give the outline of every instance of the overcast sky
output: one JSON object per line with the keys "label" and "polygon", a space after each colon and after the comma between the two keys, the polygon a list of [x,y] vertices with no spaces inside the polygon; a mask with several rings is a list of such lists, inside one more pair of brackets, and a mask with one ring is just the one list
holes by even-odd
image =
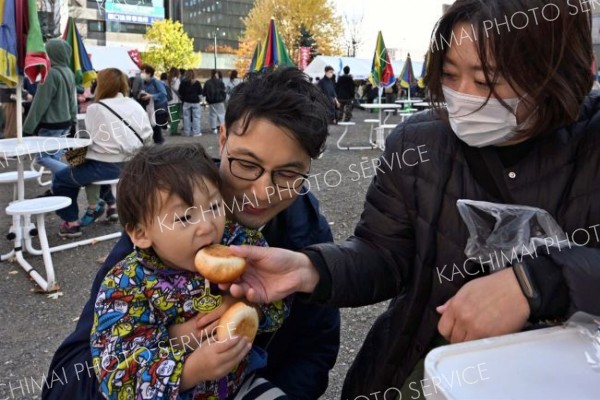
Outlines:
{"label": "overcast sky", "polygon": [[372,58],[376,43],[377,33],[381,29],[386,47],[400,49],[398,58],[403,59],[408,51],[414,60],[422,60],[429,44],[432,29],[436,21],[442,16],[442,4],[452,3],[453,0],[332,0],[337,10],[338,15],[342,16],[347,15],[349,19],[360,20],[362,15],[360,36],[362,43],[357,52],[357,57]]}

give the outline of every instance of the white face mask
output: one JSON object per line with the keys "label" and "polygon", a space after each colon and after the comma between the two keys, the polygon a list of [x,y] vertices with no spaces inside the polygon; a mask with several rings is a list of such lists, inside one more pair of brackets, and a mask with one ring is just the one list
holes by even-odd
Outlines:
{"label": "white face mask", "polygon": [[441,86],[446,100],[450,124],[457,137],[470,146],[477,147],[483,147],[506,142],[516,135],[517,122],[515,114],[520,98],[503,99],[514,112],[508,110],[496,99],[490,98],[482,108],[481,105],[486,101],[485,97],[464,94],[453,90],[445,86]]}
{"label": "white face mask", "polygon": [[146,73],[141,73],[140,75],[141,79],[146,80],[148,79],[148,74]]}

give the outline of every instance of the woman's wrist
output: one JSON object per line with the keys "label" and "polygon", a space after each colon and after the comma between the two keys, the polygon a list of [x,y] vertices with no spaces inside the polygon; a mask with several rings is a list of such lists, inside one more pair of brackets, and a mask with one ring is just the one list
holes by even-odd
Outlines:
{"label": "woman's wrist", "polygon": [[301,276],[300,286],[298,292],[308,293],[312,293],[315,289],[320,279],[318,271],[312,263],[309,257],[305,254],[299,253],[302,259],[300,266]]}

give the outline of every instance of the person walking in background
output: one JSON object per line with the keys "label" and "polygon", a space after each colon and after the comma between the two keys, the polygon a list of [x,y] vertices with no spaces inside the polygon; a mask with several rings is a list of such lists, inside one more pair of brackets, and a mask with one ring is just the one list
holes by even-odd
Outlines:
{"label": "person walking in background", "polygon": [[162,82],[154,77],[155,70],[151,65],[142,64],[140,76],[143,84],[137,98],[142,101],[142,104],[146,103],[146,110],[149,114],[150,121],[153,126],[153,139],[156,144],[161,144],[165,142],[162,133],[162,129],[167,127],[168,123],[168,102],[166,89]]}
{"label": "person walking in background", "polygon": [[336,90],[340,106],[343,110],[342,119],[345,122],[350,121],[352,117],[353,102],[354,102],[356,86],[353,78],[350,72],[349,66],[345,66],[343,69],[344,74],[338,80],[336,86]]}
{"label": "person walking in background", "polygon": [[320,79],[317,85],[330,101],[329,106],[328,112],[330,123],[337,124],[336,110],[340,105],[337,99],[337,96],[335,88],[335,83],[333,79],[334,71],[333,67],[329,66],[325,66],[325,73],[324,77]]}
{"label": "person walking in background", "polygon": [[209,106],[209,120],[211,133],[215,134],[219,134],[219,128],[225,121],[225,110],[226,90],[220,71],[213,69],[211,72],[211,77],[205,84],[203,93]]}
{"label": "person walking in background", "polygon": [[202,94],[202,86],[197,77],[194,69],[187,70],[183,79],[179,87],[179,95],[183,104],[183,136],[201,136],[201,119],[200,98]]}
{"label": "person walking in background", "polygon": [[238,78],[238,71],[236,70],[232,70],[230,76],[229,82],[226,85],[226,93],[227,97],[226,102],[228,102],[232,92],[235,87],[240,83],[241,83],[241,79]]}
{"label": "person walking in background", "polygon": [[[53,137],[65,136],[69,133],[71,126],[76,125],[77,119],[77,103],[75,77],[69,66],[72,53],[70,45],[62,39],[51,39],[46,43],[45,47],[51,62],[51,67],[45,82],[39,85],[28,114],[23,124],[23,135],[32,135],[37,131],[38,136]],[[68,166],[61,159],[64,151],[60,150],[52,153],[41,152],[36,159],[36,163],[55,173]]]}
{"label": "person walking in background", "polygon": [[170,126],[170,135],[178,135],[179,123],[181,119],[181,100],[179,95],[180,81],[180,73],[179,68],[171,67],[168,74],[167,79],[167,84],[171,91],[172,96],[172,100],[168,102],[168,110]]}

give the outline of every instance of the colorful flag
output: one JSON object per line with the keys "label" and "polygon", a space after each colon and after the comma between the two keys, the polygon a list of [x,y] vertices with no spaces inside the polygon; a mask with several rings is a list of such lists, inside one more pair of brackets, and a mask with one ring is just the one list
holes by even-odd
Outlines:
{"label": "colorful flag", "polygon": [[79,32],[72,17],[69,17],[65,31],[62,38],[69,43],[72,49],[71,69],[72,69],[75,75],[76,84],[86,87],[90,87],[93,80],[96,79],[96,73],[93,68],[90,58],[86,50]]}
{"label": "colorful flag", "polygon": [[309,47],[304,46],[299,48],[299,63],[298,65],[300,70],[304,71],[307,67],[309,63],[310,56],[310,52],[311,48]]}
{"label": "colorful flag", "polygon": [[409,88],[416,83],[416,78],[415,78],[411,59],[410,54],[407,54],[407,58],[404,64],[402,71],[400,75],[400,85],[405,88]]}
{"label": "colorful flag", "polygon": [[372,71],[369,79],[373,86],[387,87],[393,85],[396,81],[389,55],[385,46],[381,31],[379,30],[375,52],[372,65]]}
{"label": "colorful flag", "polygon": [[286,47],[278,33],[275,26],[274,18],[271,18],[269,28],[266,39],[265,39],[263,48],[258,56],[253,70],[250,71],[258,72],[268,68],[272,68],[276,66],[296,66],[291,60]]}
{"label": "colorful flag", "polygon": [[35,0],[0,0],[0,80],[12,88],[18,84],[18,75],[24,75],[33,83],[39,75],[44,82],[51,65],[45,50],[38,18]]}
{"label": "colorful flag", "polygon": [[262,43],[259,41],[256,46],[255,50],[254,50],[251,62],[250,67],[249,66],[250,71],[254,71],[257,63],[258,58],[262,50]]}
{"label": "colorful flag", "polygon": [[137,49],[131,49],[133,50],[128,50],[127,52],[131,59],[138,68],[140,68],[142,65],[141,55]]}

